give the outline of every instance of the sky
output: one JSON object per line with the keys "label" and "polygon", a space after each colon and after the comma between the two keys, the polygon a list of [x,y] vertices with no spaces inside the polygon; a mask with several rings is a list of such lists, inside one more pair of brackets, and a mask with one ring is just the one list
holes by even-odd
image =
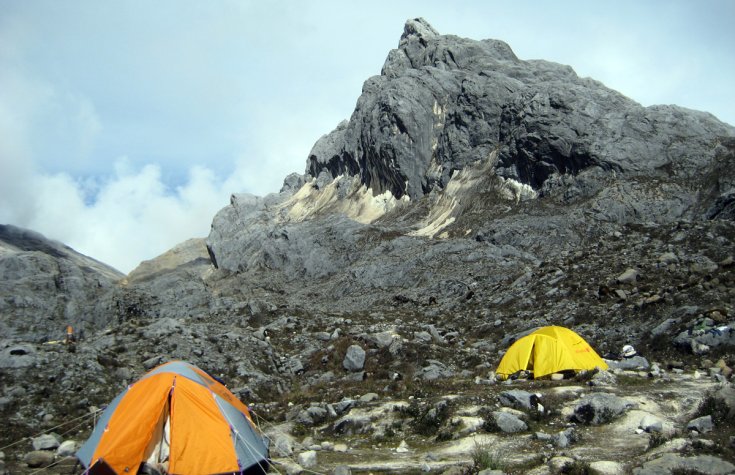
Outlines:
{"label": "sky", "polygon": [[570,65],[580,76],[592,77],[644,105],[673,104],[708,112],[735,125],[735,3],[729,0],[505,1],[374,0],[370,2],[250,0],[126,0],[0,0],[0,223],[30,228],[126,273],[190,237],[207,237],[214,214],[228,204],[230,193],[278,193],[286,174],[304,171],[312,144],[352,113],[365,80],[379,73],[389,50],[397,47],[406,19],[423,17],[440,33],[476,39],[496,38],[508,43],[520,59],[544,59]]}

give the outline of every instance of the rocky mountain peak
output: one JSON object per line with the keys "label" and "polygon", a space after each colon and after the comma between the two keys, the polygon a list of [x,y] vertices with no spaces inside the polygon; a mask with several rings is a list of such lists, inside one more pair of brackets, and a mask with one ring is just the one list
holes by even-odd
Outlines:
{"label": "rocky mountain peak", "polygon": [[593,80],[579,78],[571,67],[540,60],[519,60],[507,44],[497,40],[480,41],[439,34],[423,19],[408,20],[397,49],[390,51],[379,76],[368,78],[350,120],[319,140],[309,154],[306,172],[308,177],[351,175],[356,177],[377,196],[388,191],[397,199],[407,196],[414,200],[446,187],[452,176],[469,165],[488,160],[494,150],[499,154],[491,172],[547,194],[559,180],[574,181],[599,170],[607,174],[648,175],[683,178],[697,174],[714,159],[714,143],[718,137],[735,135],[734,129],[709,115],[671,106],[644,107]]}
{"label": "rocky mountain peak", "polygon": [[401,43],[410,41],[411,37],[415,37],[420,40],[423,39],[424,41],[439,36],[439,34],[424,18],[418,17],[420,18],[411,19],[407,20],[404,26],[404,31],[400,39]]}

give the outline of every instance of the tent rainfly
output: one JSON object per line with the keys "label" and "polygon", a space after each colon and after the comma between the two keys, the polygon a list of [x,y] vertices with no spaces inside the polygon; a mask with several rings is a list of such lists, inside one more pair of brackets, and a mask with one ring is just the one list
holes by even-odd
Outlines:
{"label": "tent rainfly", "polygon": [[504,379],[520,371],[532,371],[535,379],[554,373],[570,370],[574,371],[589,370],[596,368],[606,370],[608,366],[584,339],[574,332],[566,328],[557,326],[545,326],[517,340],[508,350],[503,357],[496,371],[497,376]]}
{"label": "tent rainfly", "polygon": [[77,457],[86,469],[85,474],[129,474],[144,473],[181,474],[265,474],[269,465],[268,441],[253,423],[248,408],[223,385],[195,366],[181,361],[174,361],[156,367],[120,393],[103,412],[91,436],[77,452]]}

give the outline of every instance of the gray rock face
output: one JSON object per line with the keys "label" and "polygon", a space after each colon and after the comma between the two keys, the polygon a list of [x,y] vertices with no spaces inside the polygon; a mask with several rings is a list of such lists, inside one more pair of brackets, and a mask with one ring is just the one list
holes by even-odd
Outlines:
{"label": "gray rock face", "polygon": [[604,393],[596,393],[585,397],[577,405],[574,410],[574,419],[578,422],[595,425],[604,424],[610,422],[624,413],[633,406],[633,404],[612,394]]}
{"label": "gray rock face", "polygon": [[[476,161],[487,159],[492,150],[499,149],[500,153],[495,169],[499,175],[517,180],[539,190],[549,191],[562,176],[573,176],[592,168],[634,174],[658,170],[690,176],[700,170],[694,155],[714,158],[714,148],[703,136],[732,135],[733,130],[709,115],[671,106],[644,107],[592,80],[579,78],[570,67],[543,61],[522,61],[515,56],[507,44],[494,40],[477,41],[441,35],[422,19],[407,21],[397,49],[390,52],[380,75],[367,80],[351,119],[318,141],[309,155],[307,174],[316,178],[325,169],[334,177],[344,174],[359,175],[363,183],[378,193],[388,190],[398,197],[409,195],[413,200],[430,192],[435,186],[444,187],[453,173]],[[686,145],[673,141],[675,135],[684,138]],[[729,209],[725,199],[719,210]]]}
{"label": "gray rock face", "polygon": [[64,338],[66,325],[72,325],[78,330],[86,326],[88,330],[101,327],[107,322],[100,318],[94,318],[97,298],[123,277],[121,273],[110,267],[81,254],[62,244],[48,239],[37,233],[8,225],[0,225],[0,306],[0,314],[13,317],[0,319],[0,333],[6,338],[14,337],[32,341],[60,340]]}
{"label": "gray rock face", "polygon": [[207,240],[207,246],[212,262],[216,267],[233,272],[250,272],[270,269],[282,271],[292,279],[297,277],[318,278],[333,274],[350,262],[351,250],[357,243],[362,225],[349,219],[334,216],[327,220],[316,219],[298,223],[278,222],[273,211],[287,199],[289,193],[285,192],[278,195],[270,195],[265,198],[244,194],[233,195],[229,206],[220,211],[213,220],[211,233]]}

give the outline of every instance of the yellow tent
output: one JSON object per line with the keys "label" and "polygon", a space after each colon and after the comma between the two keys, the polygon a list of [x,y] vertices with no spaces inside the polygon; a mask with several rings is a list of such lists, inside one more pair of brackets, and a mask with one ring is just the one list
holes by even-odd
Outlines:
{"label": "yellow tent", "polygon": [[566,328],[557,326],[546,326],[539,329],[519,339],[511,346],[503,357],[496,371],[497,375],[503,379],[521,370],[532,371],[535,379],[554,373],[567,370],[590,370],[598,367],[603,370],[609,367],[584,339],[574,332]]}

